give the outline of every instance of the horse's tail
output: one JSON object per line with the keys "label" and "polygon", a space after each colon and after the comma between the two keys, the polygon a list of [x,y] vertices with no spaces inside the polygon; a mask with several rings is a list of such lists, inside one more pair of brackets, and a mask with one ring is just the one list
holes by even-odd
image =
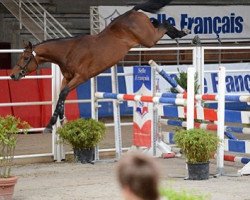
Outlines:
{"label": "horse's tail", "polygon": [[133,9],[134,10],[141,10],[152,13],[156,13],[157,11],[171,2],[173,0],[150,0],[146,2],[141,4],[136,5]]}

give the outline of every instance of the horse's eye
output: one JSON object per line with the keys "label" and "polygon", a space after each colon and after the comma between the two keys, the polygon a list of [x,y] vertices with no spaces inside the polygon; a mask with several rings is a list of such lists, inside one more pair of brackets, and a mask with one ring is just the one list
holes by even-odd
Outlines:
{"label": "horse's eye", "polygon": [[30,58],[26,57],[25,56],[24,61],[28,61],[28,59]]}

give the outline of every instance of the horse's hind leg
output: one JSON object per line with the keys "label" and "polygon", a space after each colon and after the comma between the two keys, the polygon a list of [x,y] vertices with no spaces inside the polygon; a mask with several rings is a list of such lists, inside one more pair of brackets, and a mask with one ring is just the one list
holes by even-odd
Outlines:
{"label": "horse's hind leg", "polygon": [[155,28],[159,28],[160,23],[159,22],[157,19],[153,18],[151,18],[150,21],[153,25]]}
{"label": "horse's hind leg", "polygon": [[159,25],[159,27],[161,26],[165,28],[167,29],[165,30],[167,30],[165,34],[167,34],[171,39],[180,38],[181,38],[185,36],[190,33],[190,30],[186,29],[180,30],[177,29],[167,21],[164,21],[163,23]]}

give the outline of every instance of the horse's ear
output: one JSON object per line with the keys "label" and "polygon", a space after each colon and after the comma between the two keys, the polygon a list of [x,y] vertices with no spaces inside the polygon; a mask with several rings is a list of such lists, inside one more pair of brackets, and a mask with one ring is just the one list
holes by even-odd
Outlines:
{"label": "horse's ear", "polygon": [[29,41],[29,48],[32,49],[33,48],[33,44]]}
{"label": "horse's ear", "polygon": [[27,41],[23,40],[24,48],[27,49],[32,49],[33,46],[31,42],[29,41]]}

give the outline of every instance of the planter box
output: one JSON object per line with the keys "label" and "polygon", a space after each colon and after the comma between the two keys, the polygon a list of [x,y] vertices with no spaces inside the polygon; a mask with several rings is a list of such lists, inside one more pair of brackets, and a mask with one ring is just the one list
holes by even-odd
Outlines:
{"label": "planter box", "polygon": [[95,154],[95,148],[91,148],[89,149],[74,149],[74,155],[76,162],[81,162],[82,164],[91,163],[89,164],[94,164]]}
{"label": "planter box", "polygon": [[205,163],[197,163],[195,164],[187,163],[188,169],[188,179],[191,180],[205,180],[209,179],[209,162]]}

